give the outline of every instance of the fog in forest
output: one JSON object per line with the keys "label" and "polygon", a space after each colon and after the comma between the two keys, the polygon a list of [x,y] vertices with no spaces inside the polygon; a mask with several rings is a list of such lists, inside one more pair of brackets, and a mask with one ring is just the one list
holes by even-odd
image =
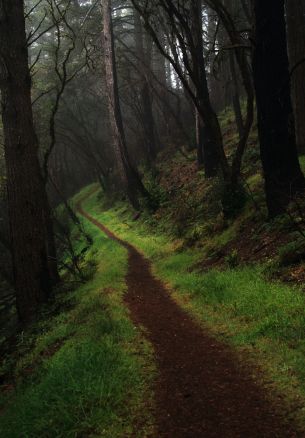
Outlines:
{"label": "fog in forest", "polygon": [[305,436],[305,354],[304,282],[305,278],[305,1],[285,0],[0,0],[0,354],[0,437],[94,437],[274,437]]}

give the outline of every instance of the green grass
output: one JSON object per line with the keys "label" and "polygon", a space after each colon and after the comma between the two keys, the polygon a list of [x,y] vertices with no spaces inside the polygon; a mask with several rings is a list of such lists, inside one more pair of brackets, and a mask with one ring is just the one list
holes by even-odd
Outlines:
{"label": "green grass", "polygon": [[[96,192],[87,202],[86,208],[96,217],[120,237],[132,243],[152,260],[155,273],[173,290],[173,297],[187,310],[219,337],[229,343],[248,358],[264,369],[264,375],[270,389],[282,392],[288,401],[305,400],[305,296],[300,289],[277,282],[270,282],[264,277],[264,266],[254,265],[221,271],[213,269],[206,273],[200,272],[196,267],[203,257],[203,249],[186,249],[179,240],[172,240],[156,228],[151,227],[144,214],[142,219],[135,222],[131,220],[132,216],[125,204],[119,204],[113,208],[103,212],[101,196]],[[305,425],[305,411],[299,409],[294,413]],[[226,234],[218,238],[218,243],[229,240]],[[232,230],[225,232],[232,234]]]}
{"label": "green grass", "polygon": [[21,344],[26,343],[29,336],[34,346],[20,359],[15,370],[16,388],[1,397],[0,436],[5,438],[36,437],[57,437],[100,436],[112,438],[119,437],[143,437],[152,424],[148,407],[151,402],[151,393],[149,387],[154,374],[150,346],[143,339],[139,330],[134,327],[129,318],[122,300],[125,289],[124,277],[127,269],[126,250],[116,243],[108,239],[94,226],[85,221],[84,226],[94,239],[94,244],[86,256],[84,265],[95,259],[97,266],[97,270],[93,278],[74,291],[69,293],[69,297],[61,296],[63,302],[69,302],[70,306],[57,315],[41,321],[35,329],[35,333],[40,332],[39,336],[28,335],[24,332]]}

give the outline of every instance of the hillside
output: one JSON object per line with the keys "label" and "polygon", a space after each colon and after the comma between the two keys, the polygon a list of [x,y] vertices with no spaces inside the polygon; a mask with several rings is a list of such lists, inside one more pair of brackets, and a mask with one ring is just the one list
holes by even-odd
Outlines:
{"label": "hillside", "polygon": [[[213,267],[234,267],[245,264],[258,263],[264,265],[267,275],[294,283],[302,283],[304,278],[305,238],[305,209],[304,202],[301,198],[294,201],[286,213],[272,221],[268,219],[266,208],[257,136],[257,129],[254,125],[244,159],[242,178],[246,201],[241,210],[234,212],[230,218],[224,218],[221,197],[222,184],[220,180],[206,180],[194,161],[195,152],[176,152],[174,147],[160,154],[155,177],[144,174],[144,180],[161,205],[152,218],[148,215],[142,216],[142,220],[153,229],[166,233],[173,238],[180,239],[183,247],[195,248],[201,251],[199,266],[204,270]],[[229,158],[237,140],[235,132],[236,130],[232,111],[228,109],[221,114],[222,127],[226,141],[226,152]],[[300,160],[301,167],[305,171],[305,158],[301,155]]]}

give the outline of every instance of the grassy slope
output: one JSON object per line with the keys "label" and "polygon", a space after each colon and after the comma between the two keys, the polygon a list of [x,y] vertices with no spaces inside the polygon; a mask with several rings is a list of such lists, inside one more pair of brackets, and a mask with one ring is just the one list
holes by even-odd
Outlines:
{"label": "grassy slope", "polygon": [[97,270],[92,279],[75,290],[58,298],[64,310],[55,316],[46,318],[39,323],[32,334],[24,333],[20,343],[20,349],[27,343],[34,345],[20,358],[15,371],[17,386],[1,395],[0,437],[15,437],[57,437],[100,436],[112,438],[125,436],[144,437],[151,424],[149,409],[151,405],[149,386],[153,373],[150,347],[142,338],[130,321],[122,300],[125,289],[124,277],[127,267],[126,251],[122,247],[106,238],[97,228],[86,222],[85,227],[94,239],[94,244],[86,256],[85,265],[93,262],[97,264]]}
{"label": "grassy slope", "polygon": [[[120,237],[132,243],[154,262],[155,273],[172,289],[174,298],[201,322],[212,330],[215,334],[231,344],[242,354],[244,359],[256,364],[262,373],[258,371],[258,378],[263,379],[268,391],[280,398],[284,398],[291,415],[305,425],[305,411],[303,407],[305,399],[305,297],[300,289],[277,282],[270,282],[265,279],[262,266],[256,264],[224,270],[212,269],[204,273],[196,268],[203,255],[202,247],[187,249],[180,240],[171,238],[166,234],[151,226],[149,219],[144,217],[139,221],[132,221],[132,213],[124,203],[118,204],[113,208],[105,210],[101,207],[102,203],[101,196],[97,191],[88,201],[86,207],[91,213]],[[221,239],[221,235],[216,238]]]}

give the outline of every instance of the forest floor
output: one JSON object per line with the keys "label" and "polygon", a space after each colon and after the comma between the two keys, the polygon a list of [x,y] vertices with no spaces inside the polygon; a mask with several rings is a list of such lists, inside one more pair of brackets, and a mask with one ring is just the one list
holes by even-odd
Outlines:
{"label": "forest floor", "polygon": [[[26,436],[37,438],[102,436],[106,438],[191,437],[286,437],[305,436],[305,295],[300,288],[268,278],[264,264],[240,263],[230,251],[239,244],[238,232],[253,220],[253,212],[245,211],[228,226],[212,230],[200,214],[193,225],[176,208],[185,205],[175,198],[152,216],[144,211],[138,218],[125,200],[110,204],[96,184],[85,188],[70,201],[73,207],[82,206],[84,216],[81,221],[85,234],[74,224],[72,236],[77,254],[83,254],[79,264],[84,277],[81,281],[62,272],[63,282],[54,299],[34,326],[20,333],[11,354],[1,358],[0,377],[0,437],[11,438]],[[184,159],[184,172],[177,173],[182,159],[175,158],[167,175],[162,171],[162,178],[167,180],[159,189],[170,184],[174,173],[184,181],[183,198],[193,202],[202,186],[202,176],[198,176],[191,162]],[[185,236],[177,237],[177,226],[183,218]],[[92,244],[88,245],[84,234],[92,236]],[[264,238],[270,240],[271,228]],[[202,198],[198,197],[198,205],[202,206]]]}
{"label": "forest floor", "polygon": [[[224,218],[220,203],[222,188],[218,180],[205,179],[203,171],[196,168],[194,151],[179,151],[173,144],[160,153],[153,174],[143,166],[141,170],[144,183],[160,207],[153,214],[142,204],[141,214],[135,212],[123,198],[107,199],[97,184],[87,187],[70,200],[72,208],[80,204],[92,221],[82,217],[78,225],[72,221],[64,206],[60,206],[57,213],[69,229],[82,276],[72,275],[62,268],[62,282],[54,297],[35,325],[19,333],[9,351],[0,358],[0,436],[5,438],[36,437],[87,437],[124,438],[209,436],[220,437],[305,437],[305,297],[304,290],[305,268],[305,202],[293,204],[291,211],[273,221],[267,219],[255,125],[244,160],[243,177],[247,195],[246,204],[230,219]],[[229,158],[236,142],[231,111],[222,115]],[[0,313],[11,328],[14,324],[13,302],[5,300],[2,315],[0,293]],[[70,263],[70,255],[62,252],[60,261]],[[299,159],[305,173],[305,156]],[[92,238],[89,244],[86,235]]]}
{"label": "forest floor", "polygon": [[257,370],[252,369],[231,347],[215,338],[208,329],[201,326],[173,300],[169,289],[153,275],[150,261],[146,258],[131,244],[122,240],[100,222],[89,214],[78,204],[78,212],[96,226],[111,239],[116,240],[128,250],[128,270],[126,275],[127,289],[124,299],[129,309],[132,320],[143,329],[145,335],[153,347],[154,357],[157,364],[157,378],[154,385],[156,408],[156,417],[157,431],[152,435],[159,437],[191,438],[198,437],[291,437],[304,436],[304,432],[298,432],[291,419],[287,418],[281,404],[271,401],[269,396],[257,380]]}

